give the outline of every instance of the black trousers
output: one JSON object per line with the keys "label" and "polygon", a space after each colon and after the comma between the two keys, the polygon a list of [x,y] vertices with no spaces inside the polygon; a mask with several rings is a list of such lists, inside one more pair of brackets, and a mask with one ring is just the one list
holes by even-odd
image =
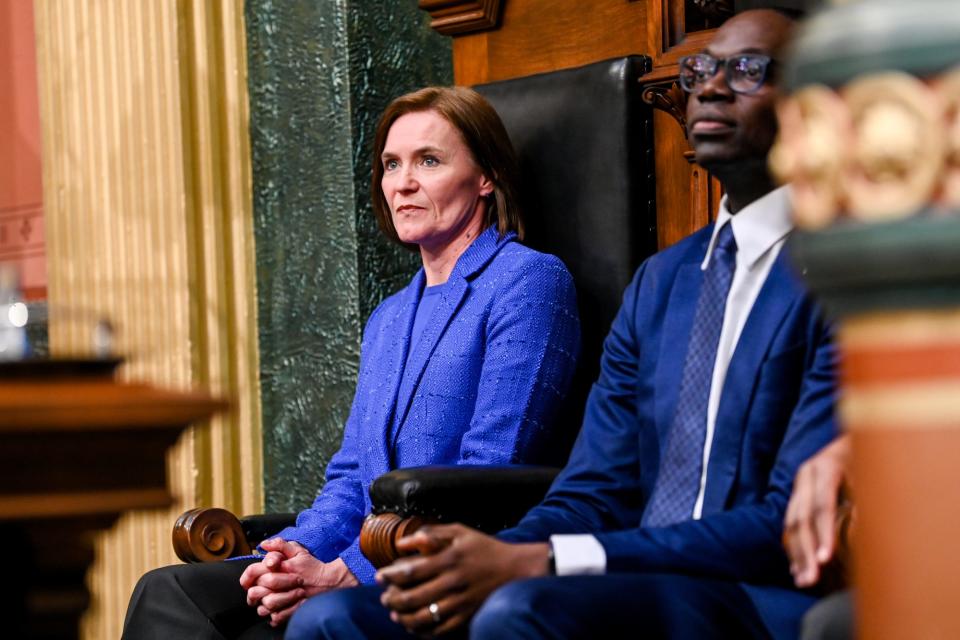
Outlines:
{"label": "black trousers", "polygon": [[283,631],[270,626],[268,620],[257,615],[256,610],[246,604],[246,593],[239,583],[239,579],[246,567],[259,560],[248,560],[212,563],[174,565],[150,571],[139,580],[132,594],[125,619],[123,640],[253,640],[281,638]]}

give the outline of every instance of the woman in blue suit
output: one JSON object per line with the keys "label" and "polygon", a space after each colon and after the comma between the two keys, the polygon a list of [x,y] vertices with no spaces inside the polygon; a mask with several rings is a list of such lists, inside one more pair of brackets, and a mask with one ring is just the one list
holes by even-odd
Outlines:
{"label": "woman in blue suit", "polygon": [[517,162],[505,130],[493,108],[477,93],[467,88],[427,88],[395,99],[381,117],[375,136],[372,189],[374,211],[384,235],[419,252],[423,265],[408,286],[382,303],[371,315],[364,333],[358,382],[342,445],[327,467],[325,485],[311,507],[299,514],[296,524],[262,544],[264,558],[220,564],[169,567],[147,573],[133,591],[123,637],[186,637],[190,630],[212,626],[221,637],[272,637],[306,598],[329,590],[372,582],[374,570],[358,549],[361,520],[370,509],[368,490],[374,478],[394,468],[430,464],[501,464],[549,462],[551,422],[569,386],[579,349],[579,326],[571,277],[560,260],[520,245],[523,228],[516,197]]}

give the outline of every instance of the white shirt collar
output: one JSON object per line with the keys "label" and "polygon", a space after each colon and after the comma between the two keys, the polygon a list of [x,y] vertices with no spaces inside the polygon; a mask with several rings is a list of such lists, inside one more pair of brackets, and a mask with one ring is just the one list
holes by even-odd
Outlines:
{"label": "white shirt collar", "polygon": [[730,220],[737,245],[737,266],[751,269],[761,257],[787,235],[793,228],[791,215],[789,186],[783,186],[772,191],[745,207],[736,214],[731,214],[727,206],[727,195],[722,196],[714,229],[701,268],[706,271],[719,231],[726,222]]}

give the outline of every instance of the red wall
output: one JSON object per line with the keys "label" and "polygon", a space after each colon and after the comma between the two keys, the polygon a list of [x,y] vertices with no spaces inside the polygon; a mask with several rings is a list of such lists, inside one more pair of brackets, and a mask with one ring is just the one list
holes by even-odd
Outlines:
{"label": "red wall", "polygon": [[21,273],[22,285],[29,299],[46,298],[46,279],[41,172],[41,148],[33,9],[33,0],[1,0],[0,5],[0,115],[0,261],[17,263]]}

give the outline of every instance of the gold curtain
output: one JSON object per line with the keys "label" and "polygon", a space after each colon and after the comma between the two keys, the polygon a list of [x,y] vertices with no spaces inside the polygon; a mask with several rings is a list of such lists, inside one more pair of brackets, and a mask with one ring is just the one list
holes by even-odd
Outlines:
{"label": "gold curtain", "polygon": [[135,581],[145,570],[177,561],[169,544],[172,521],[187,506],[219,505],[241,513],[260,511],[262,503],[256,312],[243,0],[85,0],[81,2],[35,0],[43,153],[43,176],[48,259],[51,351],[57,355],[90,353],[95,318],[107,318],[116,328],[115,350],[127,358],[121,377],[177,388],[204,387],[233,401],[230,412],[187,433],[169,457],[168,468],[177,503],[167,512],[128,513],[96,542],[97,561],[88,578],[93,598],[81,630],[85,638],[119,638],[125,607]]}

